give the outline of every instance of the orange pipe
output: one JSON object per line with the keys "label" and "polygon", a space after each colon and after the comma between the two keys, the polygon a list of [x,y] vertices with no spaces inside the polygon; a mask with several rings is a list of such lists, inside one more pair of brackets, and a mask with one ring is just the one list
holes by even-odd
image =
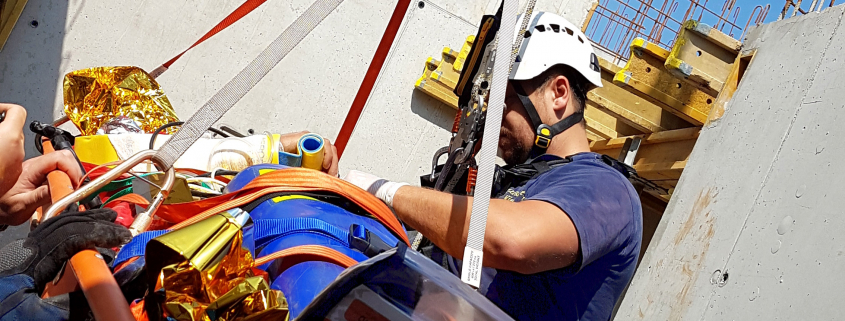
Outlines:
{"label": "orange pipe", "polygon": [[[45,290],[44,297],[54,296],[72,291],[79,287],[83,291],[96,320],[105,320],[135,321],[125,297],[117,284],[111,272],[100,254],[96,250],[88,249],[78,253],[69,260],[69,267],[73,274],[65,272],[55,285],[51,285]],[[47,178],[52,201],[55,202],[74,191],[73,185],[66,173],[57,170],[48,174]],[[43,141],[43,149],[45,154],[55,151],[49,141]],[[70,277],[75,277],[75,281]]]}

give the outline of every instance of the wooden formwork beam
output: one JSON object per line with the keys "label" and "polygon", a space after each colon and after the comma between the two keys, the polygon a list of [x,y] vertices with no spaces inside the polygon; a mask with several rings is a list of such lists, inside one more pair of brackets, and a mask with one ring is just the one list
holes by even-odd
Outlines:
{"label": "wooden formwork beam", "polygon": [[458,102],[458,98],[451,89],[442,83],[435,80],[431,79],[431,74],[441,63],[441,62],[430,57],[426,62],[425,68],[422,76],[416,82],[415,87],[421,91],[435,98],[445,104],[457,109]]}
{"label": "wooden formwork beam", "polygon": [[584,111],[584,115],[586,122],[587,128],[595,133],[603,139],[610,139],[625,136],[636,135],[644,133],[628,125],[620,119],[600,108],[598,108],[591,102],[587,100],[587,105]]}
{"label": "wooden formwork beam", "polygon": [[621,68],[599,57],[603,87],[592,90],[587,94],[588,108],[597,108],[617,118],[632,128],[642,133],[649,133],[682,128],[693,127],[693,125],[667,111],[668,107],[660,103],[638,96],[638,92],[626,86],[621,86],[614,83],[613,78],[621,69]]}
{"label": "wooden formwork beam", "polygon": [[631,45],[632,54],[625,67],[617,73],[613,79],[615,83],[628,86],[641,93],[640,97],[646,97],[650,100],[661,103],[669,109],[666,110],[696,126],[702,126],[706,120],[712,105],[716,97],[686,83],[669,72],[664,66],[665,62],[669,55],[669,51],[638,37]]}
{"label": "wooden formwork beam", "polygon": [[28,0],[3,0],[0,4],[0,50],[2,50],[22,12]]}
{"label": "wooden formwork beam", "polygon": [[733,96],[736,91],[745,71],[750,64],[757,49],[755,49],[748,52],[738,55],[726,80],[725,84],[719,94],[712,108],[708,119],[708,123],[719,119],[725,114],[726,106]]}
{"label": "wooden formwork beam", "polygon": [[599,0],[596,0],[588,11],[587,15],[582,25],[582,30],[581,28],[582,33],[586,33],[593,16],[599,4]]}
{"label": "wooden formwork beam", "polygon": [[684,22],[673,47],[665,63],[665,67],[677,77],[684,79],[689,83],[710,94],[715,96],[722,88],[729,75],[741,47],[741,42],[704,23],[693,20]]}
{"label": "wooden formwork beam", "polygon": [[[683,129],[667,131],[640,136],[642,140],[633,165],[640,177],[647,179],[665,187],[674,187],[688,161],[701,128],[688,128]],[[633,137],[622,137],[613,139],[591,142],[591,151],[608,155],[615,158],[619,156],[626,140]]]}

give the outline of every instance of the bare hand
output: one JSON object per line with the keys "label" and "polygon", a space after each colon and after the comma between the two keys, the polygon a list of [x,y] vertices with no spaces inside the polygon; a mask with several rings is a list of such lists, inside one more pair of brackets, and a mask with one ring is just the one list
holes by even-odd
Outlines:
{"label": "bare hand", "polygon": [[5,113],[5,118],[0,124],[0,151],[2,151],[2,156],[0,156],[0,195],[5,194],[14,184],[22,170],[22,163],[25,156],[23,127],[26,120],[26,110],[22,107],[18,105],[0,103],[0,113]]}
{"label": "bare hand", "polygon": [[[336,148],[329,139],[323,137],[324,143],[324,156],[323,160],[322,171],[333,176],[338,176],[338,157]],[[292,133],[281,135],[280,140],[285,152],[295,154],[297,153],[297,144],[302,136],[309,133],[308,131],[302,131],[300,132]]]}
{"label": "bare hand", "polygon": [[48,174],[56,169],[68,174],[72,182],[77,182],[82,177],[80,168],[70,151],[58,151],[49,154],[31,159],[23,162],[21,173],[13,185],[4,195],[0,196],[0,224],[18,225],[27,221],[37,208],[50,203],[50,193],[46,183]]}

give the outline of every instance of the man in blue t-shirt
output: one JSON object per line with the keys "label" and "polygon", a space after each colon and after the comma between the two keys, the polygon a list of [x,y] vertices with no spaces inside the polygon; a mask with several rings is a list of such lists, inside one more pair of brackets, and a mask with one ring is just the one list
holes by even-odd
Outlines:
{"label": "man in blue t-shirt", "polygon": [[[633,275],[640,248],[642,233],[641,203],[633,187],[621,173],[604,162],[601,156],[590,152],[583,115],[587,91],[602,85],[598,62],[590,42],[579,28],[555,14],[539,12],[533,15],[509,81],[499,145],[500,155],[509,165],[534,164],[539,173],[526,181],[515,184],[490,203],[484,247],[484,271],[479,290],[511,316],[523,320],[608,320],[616,302]],[[458,275],[467,236],[473,197],[458,196],[384,180],[369,174],[353,171],[345,179],[373,193],[393,207],[397,216],[429,239],[446,254],[446,265]]]}

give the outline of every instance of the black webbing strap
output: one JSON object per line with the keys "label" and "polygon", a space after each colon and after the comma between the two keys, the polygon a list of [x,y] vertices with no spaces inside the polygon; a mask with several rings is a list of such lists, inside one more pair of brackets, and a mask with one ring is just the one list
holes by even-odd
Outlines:
{"label": "black webbing strap", "polygon": [[551,126],[543,124],[534,105],[526,93],[523,87],[520,83],[512,83],[513,88],[524,108],[533,128],[535,128],[535,141],[529,158],[544,154],[554,136],[565,131],[575,125],[581,122],[584,118],[583,111],[579,111],[574,113]]}
{"label": "black webbing strap", "polygon": [[527,113],[531,122],[532,128],[536,129],[543,124],[535,107],[530,99],[526,93],[521,83],[519,82],[512,82],[512,86],[519,99]]}

